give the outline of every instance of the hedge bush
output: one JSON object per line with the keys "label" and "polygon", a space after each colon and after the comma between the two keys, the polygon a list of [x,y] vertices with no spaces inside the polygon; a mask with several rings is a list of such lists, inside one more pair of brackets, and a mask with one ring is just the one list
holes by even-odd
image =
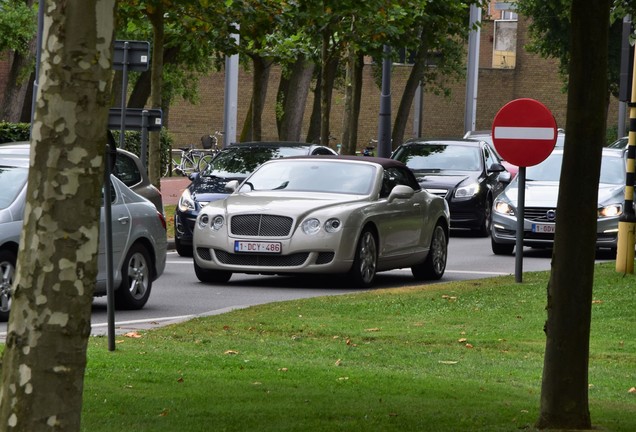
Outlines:
{"label": "hedge bush", "polygon": [[30,138],[30,131],[31,123],[18,123],[0,122],[0,143],[22,141],[28,141]]}

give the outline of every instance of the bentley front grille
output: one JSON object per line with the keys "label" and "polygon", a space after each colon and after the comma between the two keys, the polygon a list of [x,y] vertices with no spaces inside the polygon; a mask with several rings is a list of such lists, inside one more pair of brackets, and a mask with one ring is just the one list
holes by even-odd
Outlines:
{"label": "bentley front grille", "polygon": [[241,215],[233,216],[230,221],[230,230],[233,235],[242,236],[277,237],[282,237],[290,235],[293,220],[291,217],[262,214],[251,214],[249,215]]}

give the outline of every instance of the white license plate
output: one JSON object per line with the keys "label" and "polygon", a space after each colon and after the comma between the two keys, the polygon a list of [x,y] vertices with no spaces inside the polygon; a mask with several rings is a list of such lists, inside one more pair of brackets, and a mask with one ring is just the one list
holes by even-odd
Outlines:
{"label": "white license plate", "polygon": [[282,247],[280,242],[267,242],[245,241],[235,241],[234,246],[234,251],[242,253],[282,253]]}
{"label": "white license plate", "polygon": [[555,232],[555,224],[532,224],[532,232],[539,233],[549,233],[554,234]]}

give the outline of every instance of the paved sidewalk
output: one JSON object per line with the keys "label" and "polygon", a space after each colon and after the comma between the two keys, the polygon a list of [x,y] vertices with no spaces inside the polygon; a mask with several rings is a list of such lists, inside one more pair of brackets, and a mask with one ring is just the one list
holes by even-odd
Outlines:
{"label": "paved sidewalk", "polygon": [[[173,177],[161,178],[161,190],[163,205],[176,205],[184,189],[190,184],[190,180],[187,177],[179,176]],[[175,245],[174,238],[168,238],[168,250],[175,250]],[[165,214],[167,223],[173,224],[173,214]]]}
{"label": "paved sidewalk", "polygon": [[182,176],[176,176],[172,177],[166,177],[161,179],[161,190],[163,202],[164,205],[176,205],[184,189],[190,184],[190,180],[186,177]]}

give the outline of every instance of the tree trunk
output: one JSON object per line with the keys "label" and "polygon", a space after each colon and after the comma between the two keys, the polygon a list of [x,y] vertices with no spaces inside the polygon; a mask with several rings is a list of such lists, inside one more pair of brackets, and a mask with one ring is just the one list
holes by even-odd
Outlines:
{"label": "tree trunk", "polygon": [[46,1],[41,62],[49,79],[40,80],[40,94],[34,118],[31,152],[32,167],[29,171],[26,210],[20,246],[5,348],[2,363],[2,396],[0,400],[0,429],[15,431],[79,431],[87,344],[90,331],[93,294],[97,271],[100,210],[107,122],[110,99],[109,87],[114,36],[114,0],[68,0],[64,2]]}
{"label": "tree trunk", "polygon": [[[26,100],[27,96],[33,94],[29,90],[29,86],[34,85],[30,79],[34,64],[37,46],[37,38],[33,37],[28,45],[28,51],[22,53],[14,50],[9,57],[10,68],[8,77],[6,79],[5,93],[2,101],[2,110],[0,113],[0,120],[11,122],[20,122],[25,120],[23,116],[23,110],[28,104],[29,112],[28,121],[31,122],[30,113],[31,102]],[[33,6],[34,0],[25,0],[26,5]]]}
{"label": "tree trunk", "polygon": [[345,95],[345,106],[343,122],[342,149],[343,154],[356,155],[358,136],[358,124],[361,100],[363,71],[363,55],[350,50],[347,63],[347,73]]}
{"label": "tree trunk", "polygon": [[[151,66],[148,70],[141,72],[135,82],[128,98],[127,105],[128,108],[136,108],[140,109],[145,107],[151,95],[152,83],[152,63]],[[177,54],[180,52],[178,47],[163,48],[163,59],[162,68],[163,70],[163,65],[173,63],[177,61]]]}
{"label": "tree trunk", "polygon": [[[330,126],[329,122],[330,118],[330,92],[328,88],[329,82],[329,75],[328,77],[329,68],[322,67],[321,84],[321,106],[321,116],[320,139],[320,143],[325,146],[329,146]],[[325,65],[329,64],[329,38],[330,34],[327,28],[322,31],[321,59],[321,63]]]}
{"label": "tree trunk", "polygon": [[277,130],[280,140],[284,140],[282,133],[282,128],[283,118],[285,115],[284,110],[285,102],[290,83],[290,76],[291,72],[285,69],[283,69],[277,92],[275,113],[276,117]]}
{"label": "tree trunk", "polygon": [[252,104],[251,126],[252,132],[252,140],[257,141],[262,141],[262,115],[264,110],[269,78],[270,68],[272,61],[259,56],[252,57],[254,70]]}
{"label": "tree trunk", "polygon": [[409,115],[417,89],[423,79],[426,68],[427,52],[427,48],[422,36],[422,42],[418,48],[417,54],[402,95],[395,119],[392,134],[392,150],[404,141],[405,131]]}
{"label": "tree trunk", "polygon": [[252,96],[246,115],[240,135],[239,140],[241,142],[252,141],[252,125],[251,118],[252,120],[253,100],[254,99]]}
{"label": "tree trunk", "polygon": [[306,142],[311,143],[320,143],[320,127],[321,117],[320,113],[321,99],[321,86],[322,67],[319,67],[313,97],[312,110],[310,116],[308,131],[306,138]]}
{"label": "tree trunk", "polygon": [[344,103],[342,125],[341,150],[344,155],[354,155],[355,151],[356,145],[351,143],[351,127],[352,129],[351,119],[353,115],[353,88],[355,61],[355,51],[352,44],[348,44],[346,51],[345,78],[344,87]]}
{"label": "tree trunk", "polygon": [[[160,131],[149,133],[148,153],[147,157],[149,181],[160,190],[161,170],[161,156]],[[163,55],[152,56],[151,63],[151,106],[155,109],[162,108],[162,95]],[[153,52],[163,53],[164,37],[164,10],[163,3],[159,2],[156,7],[155,12],[149,16],[153,29]]]}
{"label": "tree trunk", "polygon": [[[9,74],[3,100],[3,105],[2,120],[16,123],[22,121],[22,113],[26,97],[28,93],[28,88],[31,83],[29,79],[32,66],[32,61],[34,53],[26,56],[14,51],[11,56]],[[35,41],[31,45],[35,46]],[[27,105],[31,106],[30,101]]]}
{"label": "tree trunk", "polygon": [[[310,120],[309,129],[307,135],[306,142],[317,143],[321,143],[321,125],[322,119],[321,106],[323,101],[322,94],[323,86],[328,92],[327,103],[330,107],[333,92],[334,82],[336,76],[339,63],[338,59],[331,58],[326,66],[328,71],[324,75],[322,66],[318,72],[316,86],[314,92],[314,98]],[[322,84],[323,75],[329,79],[329,83],[324,87]]]}
{"label": "tree trunk", "polygon": [[565,429],[592,429],[588,400],[588,372],[592,293],[594,269],[598,189],[601,153],[605,137],[605,104],[607,96],[608,31],[610,0],[573,0],[571,8],[571,54],[566,126],[567,131],[557,208],[557,225],[547,299],[546,346],[542,383],[540,414],[537,424],[538,428]]}
{"label": "tree trunk", "polygon": [[302,126],[306,103],[313,74],[314,68],[314,63],[307,61],[304,57],[300,57],[293,65],[284,101],[280,135],[281,139],[291,141],[300,141]]}

